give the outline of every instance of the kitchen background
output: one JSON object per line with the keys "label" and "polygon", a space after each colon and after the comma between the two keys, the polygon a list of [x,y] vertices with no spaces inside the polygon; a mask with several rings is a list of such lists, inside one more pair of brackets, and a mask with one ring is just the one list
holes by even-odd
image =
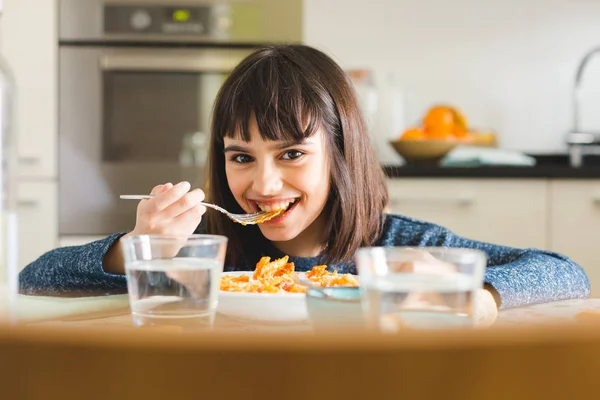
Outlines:
{"label": "kitchen background", "polygon": [[[386,85],[387,75],[391,72],[406,92],[406,120],[414,124],[433,103],[448,102],[461,108],[475,127],[496,129],[503,147],[537,153],[565,151],[565,134],[572,128],[571,95],[576,68],[584,54],[600,44],[600,0],[376,0],[304,0],[304,38],[306,43],[316,45],[334,55],[341,64],[347,67],[366,67],[375,71],[378,85]],[[600,96],[600,56],[591,61],[585,76],[584,97]],[[582,101],[583,124],[599,126],[597,102]]]}
{"label": "kitchen background", "polygon": [[[573,126],[572,96],[575,73],[583,55],[600,44],[600,0],[341,0],[302,0],[289,3],[301,23],[301,41],[326,51],[347,70],[364,69],[370,71],[374,80],[379,106],[371,121],[382,164],[399,164],[403,161],[386,142],[408,127],[418,123],[429,107],[440,102],[455,105],[466,115],[470,126],[495,132],[501,148],[536,154],[567,153],[566,136]],[[391,178],[392,210],[437,222],[467,236],[522,247],[539,247],[564,252],[584,265],[589,275],[596,275],[594,261],[600,258],[593,241],[600,218],[600,181],[576,175],[571,179],[554,179],[543,174],[537,177],[471,177],[466,173],[449,178],[433,176],[426,179],[410,176]],[[61,235],[59,231],[59,78],[58,2],[54,0],[4,0],[4,11],[0,21],[0,51],[14,72],[18,87],[16,123],[19,151],[19,176],[20,263],[22,267],[52,247],[86,242],[98,236],[85,233]],[[584,75],[580,115],[583,129],[600,131],[600,56],[591,60]],[[178,1],[162,0],[163,4],[180,5]]]}

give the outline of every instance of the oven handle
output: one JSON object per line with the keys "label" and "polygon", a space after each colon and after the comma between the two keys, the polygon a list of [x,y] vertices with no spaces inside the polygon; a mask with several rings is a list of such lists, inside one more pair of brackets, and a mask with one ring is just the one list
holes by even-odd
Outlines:
{"label": "oven handle", "polygon": [[229,73],[240,61],[241,58],[222,54],[218,56],[214,54],[202,54],[190,56],[142,55],[111,54],[102,56],[99,63],[102,70],[107,71],[157,71],[180,72],[218,72]]}

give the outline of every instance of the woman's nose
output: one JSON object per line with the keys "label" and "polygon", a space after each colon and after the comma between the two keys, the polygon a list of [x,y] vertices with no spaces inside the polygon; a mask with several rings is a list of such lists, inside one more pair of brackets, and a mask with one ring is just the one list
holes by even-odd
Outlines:
{"label": "woman's nose", "polygon": [[279,193],[283,185],[279,170],[274,166],[269,163],[265,163],[257,166],[253,184],[253,190],[254,192],[263,196],[275,195]]}

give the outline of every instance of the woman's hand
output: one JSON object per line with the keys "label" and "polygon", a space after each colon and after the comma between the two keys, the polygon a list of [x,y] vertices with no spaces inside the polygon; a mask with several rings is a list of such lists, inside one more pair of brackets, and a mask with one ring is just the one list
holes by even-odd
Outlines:
{"label": "woman's hand", "polygon": [[154,187],[151,193],[154,198],[141,200],[137,208],[136,224],[133,231],[125,236],[149,234],[189,235],[194,232],[201,220],[206,208],[200,204],[204,199],[204,193],[201,189],[190,190],[190,183],[182,182],[174,186],[170,183]]}
{"label": "woman's hand", "polygon": [[[124,236],[131,236],[149,234],[159,234],[187,236],[193,233],[199,224],[206,209],[200,204],[204,199],[204,193],[201,189],[190,190],[190,183],[182,182],[174,186],[170,183],[154,187],[151,192],[154,198],[141,200],[137,208],[136,224],[133,230]],[[124,262],[120,242],[118,240],[107,252],[103,260],[103,268],[106,273],[124,274]]]}
{"label": "woman's hand", "polygon": [[492,325],[496,320],[498,316],[498,307],[492,292],[483,288],[478,290],[474,293],[473,306],[473,315],[475,326],[479,328],[486,328]]}
{"label": "woman's hand", "polygon": [[[410,255],[410,261],[396,262],[387,262],[388,268],[395,272],[423,274],[442,275],[457,273],[459,269],[453,264],[437,259],[429,253],[421,249],[406,249],[406,254]],[[475,326],[481,328],[488,327],[494,323],[498,315],[498,303],[497,294],[493,288],[485,284],[484,288],[478,289],[474,292],[474,297],[472,301],[473,310],[472,310]],[[441,305],[445,305],[445,300],[443,295],[435,293],[423,293],[415,292],[409,294],[403,302],[403,307],[420,307],[424,304]]]}
{"label": "woman's hand", "polygon": [[396,273],[400,272],[405,273],[427,274],[436,275],[444,275],[458,272],[457,266],[451,263],[438,259],[428,252],[421,249],[404,248],[404,254],[407,255],[407,261],[396,261],[388,260],[387,265],[390,270]]}

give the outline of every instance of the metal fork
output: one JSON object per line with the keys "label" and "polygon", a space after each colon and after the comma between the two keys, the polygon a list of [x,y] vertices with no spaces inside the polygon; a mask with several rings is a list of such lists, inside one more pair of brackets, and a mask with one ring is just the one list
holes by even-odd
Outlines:
{"label": "metal fork", "polygon": [[[232,220],[243,225],[250,225],[262,223],[278,216],[284,212],[284,210],[268,211],[246,214],[237,214],[229,212],[221,207],[211,203],[200,202],[200,204],[218,211],[224,214]],[[121,199],[135,200],[150,199],[154,197],[154,195],[120,195]]]}

